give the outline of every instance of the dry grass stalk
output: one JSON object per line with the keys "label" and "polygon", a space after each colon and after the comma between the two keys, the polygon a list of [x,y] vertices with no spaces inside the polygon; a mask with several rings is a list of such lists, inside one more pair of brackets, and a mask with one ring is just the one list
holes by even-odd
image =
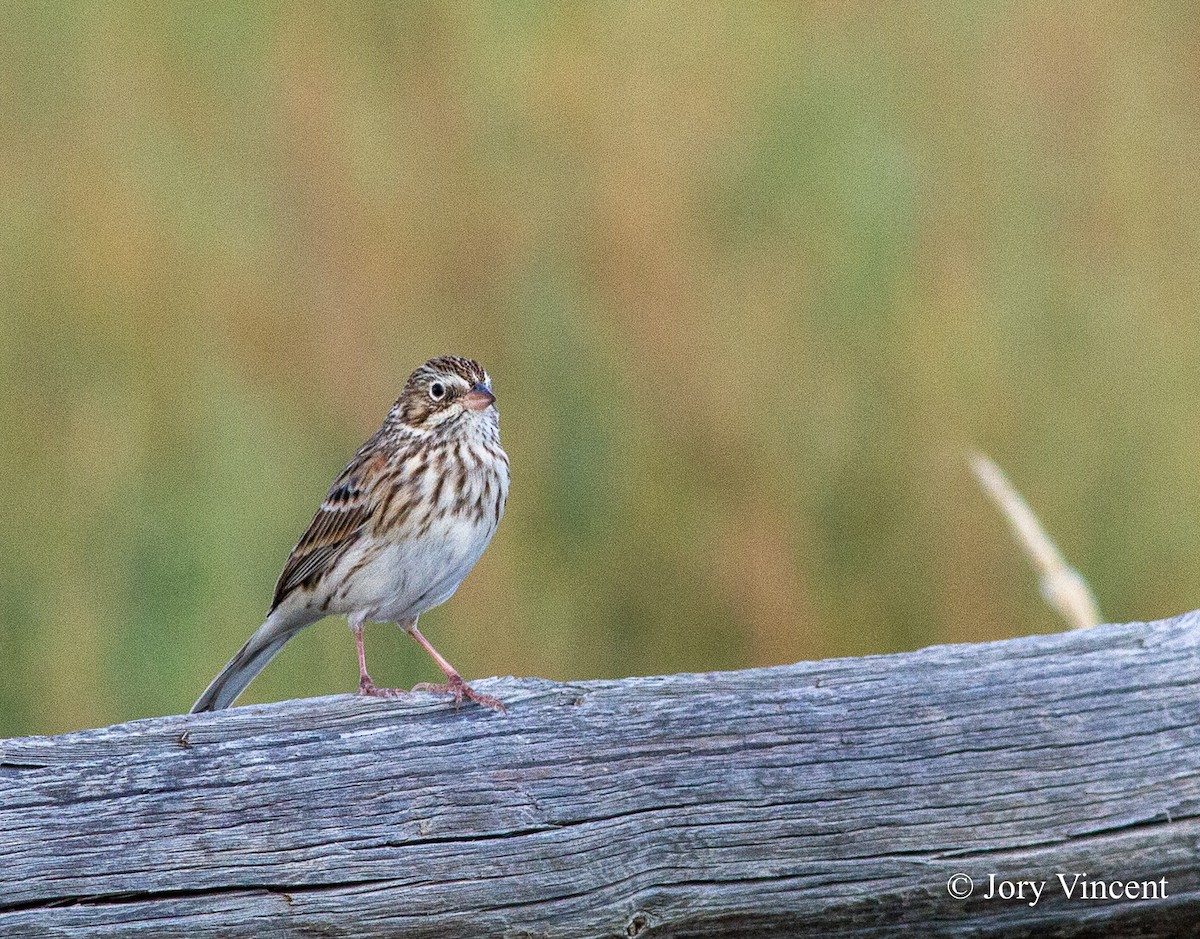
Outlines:
{"label": "dry grass stalk", "polygon": [[1039,585],[1043,598],[1075,629],[1091,628],[1102,621],[1095,597],[1083,576],[1068,564],[1041,524],[1034,512],[1012,485],[997,464],[984,454],[975,452],[970,459],[972,469],[982,485],[1006,516],[1015,535],[1039,576]]}

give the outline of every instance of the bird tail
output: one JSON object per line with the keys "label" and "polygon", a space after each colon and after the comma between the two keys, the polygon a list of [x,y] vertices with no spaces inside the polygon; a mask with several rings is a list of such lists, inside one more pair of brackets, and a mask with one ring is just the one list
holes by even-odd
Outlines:
{"label": "bird tail", "polygon": [[257,675],[278,653],[282,648],[307,622],[296,623],[293,619],[285,617],[281,608],[276,608],[268,616],[264,623],[229,661],[209,685],[191,709],[191,713],[220,710],[229,707]]}

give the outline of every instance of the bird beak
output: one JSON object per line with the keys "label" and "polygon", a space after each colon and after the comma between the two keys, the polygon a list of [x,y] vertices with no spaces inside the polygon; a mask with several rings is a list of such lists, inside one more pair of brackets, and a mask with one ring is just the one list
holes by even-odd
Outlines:
{"label": "bird beak", "polygon": [[462,399],[464,406],[473,411],[482,411],[495,403],[495,396],[488,388],[481,383],[477,383]]}

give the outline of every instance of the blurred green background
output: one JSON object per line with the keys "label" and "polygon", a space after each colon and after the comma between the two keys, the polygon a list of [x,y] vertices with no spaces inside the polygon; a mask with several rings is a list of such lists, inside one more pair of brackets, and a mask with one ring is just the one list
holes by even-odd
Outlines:
{"label": "blurred green background", "polygon": [[[278,571],[336,472],[383,417],[410,370],[436,353],[478,356],[494,377],[514,479],[508,513],[491,548],[451,602],[422,619],[424,631],[469,678],[508,673],[570,679],[741,667],[1058,630],[1017,547],[966,469],[964,452],[979,446],[1002,463],[1114,620],[1155,618],[1200,606],[1200,390],[1200,15],[1192,3],[1090,7],[977,1],[917,4],[354,4],[26,4],[0,12],[0,475],[7,506],[0,581],[0,735],[53,732],[184,710],[263,618]],[[352,691],[357,667],[345,621],[327,620],[291,643],[242,701]],[[390,626],[366,634],[375,679],[395,685],[436,678],[427,656]]]}

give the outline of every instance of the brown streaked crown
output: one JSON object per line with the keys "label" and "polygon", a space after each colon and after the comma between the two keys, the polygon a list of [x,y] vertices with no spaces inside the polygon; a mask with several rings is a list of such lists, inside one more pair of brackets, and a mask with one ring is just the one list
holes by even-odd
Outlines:
{"label": "brown streaked crown", "polygon": [[430,360],[415,370],[407,381],[393,408],[390,416],[409,428],[420,430],[434,430],[453,413],[454,405],[477,384],[491,385],[486,372],[478,362],[458,356],[442,356]]}

